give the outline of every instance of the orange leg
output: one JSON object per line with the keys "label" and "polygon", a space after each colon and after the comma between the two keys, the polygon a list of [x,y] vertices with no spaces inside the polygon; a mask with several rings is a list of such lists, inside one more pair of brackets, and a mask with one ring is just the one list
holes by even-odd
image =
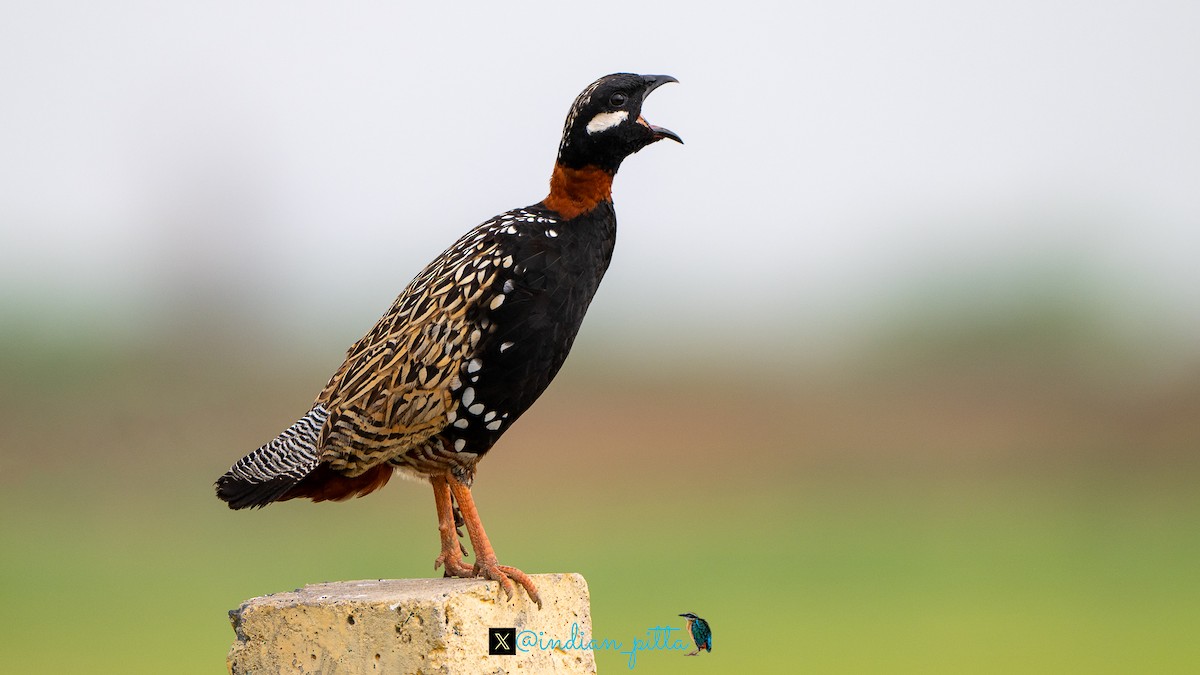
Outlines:
{"label": "orange leg", "polygon": [[474,569],[477,575],[499,582],[509,598],[513,597],[512,579],[524,587],[530,598],[536,602],[540,609],[542,604],[536,588],[529,576],[517,568],[499,565],[497,558],[484,529],[473,500],[469,487],[458,481],[448,473],[445,477],[461,511],[476,558]]}
{"label": "orange leg", "polygon": [[458,539],[458,531],[455,524],[450,488],[445,476],[434,476],[430,478],[434,491],[441,543],[441,552],[435,561],[435,570],[444,564],[446,577],[470,578],[475,576],[475,569],[464,563],[463,550]]}

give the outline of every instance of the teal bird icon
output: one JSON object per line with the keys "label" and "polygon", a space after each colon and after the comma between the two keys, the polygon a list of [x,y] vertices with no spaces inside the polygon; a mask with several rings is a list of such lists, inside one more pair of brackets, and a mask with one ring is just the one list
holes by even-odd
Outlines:
{"label": "teal bird icon", "polygon": [[696,646],[696,650],[685,655],[689,656],[698,654],[701,649],[711,652],[712,648],[712,632],[708,622],[693,613],[685,613],[678,615],[687,619],[687,628],[691,635]]}

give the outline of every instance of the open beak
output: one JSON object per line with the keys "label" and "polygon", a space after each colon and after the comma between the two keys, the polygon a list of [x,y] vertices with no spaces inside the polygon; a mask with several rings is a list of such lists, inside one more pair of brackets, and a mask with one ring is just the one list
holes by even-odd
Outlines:
{"label": "open beak", "polygon": [[[646,88],[643,99],[656,89],[665,84],[673,82],[678,83],[677,79],[668,75],[643,75],[642,77],[646,84]],[[683,144],[682,139],[676,134],[668,129],[651,124],[644,119],[644,117],[639,117],[638,122],[648,127],[653,133],[653,139],[656,141],[666,138],[677,142]]]}
{"label": "open beak", "polygon": [[683,145],[682,139],[677,134],[666,128],[650,124],[646,124],[653,132],[655,141],[660,140],[665,138],[673,140]]}

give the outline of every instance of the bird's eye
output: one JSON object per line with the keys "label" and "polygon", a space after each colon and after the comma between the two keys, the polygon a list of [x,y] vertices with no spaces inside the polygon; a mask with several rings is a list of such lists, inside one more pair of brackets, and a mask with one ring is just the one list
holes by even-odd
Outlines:
{"label": "bird's eye", "polygon": [[627,102],[628,98],[625,94],[619,92],[613,94],[610,98],[609,102],[611,106],[616,107],[622,107]]}

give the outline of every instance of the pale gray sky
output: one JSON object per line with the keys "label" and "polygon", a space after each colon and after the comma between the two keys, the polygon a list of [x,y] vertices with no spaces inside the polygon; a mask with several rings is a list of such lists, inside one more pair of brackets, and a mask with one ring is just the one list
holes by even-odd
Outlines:
{"label": "pale gray sky", "polygon": [[57,298],[56,306],[160,301],[182,287],[246,298],[302,324],[315,304],[356,338],[422,265],[469,227],[504,209],[538,201],[544,194],[563,118],[574,95],[597,76],[616,71],[668,73],[682,81],[654,93],[645,116],[681,134],[687,146],[657,144],[627,161],[614,187],[621,227],[617,253],[591,319],[610,324],[635,315],[660,332],[715,326],[734,331],[834,322],[884,304],[913,287],[977,282],[985,295],[1024,265],[1095,274],[1099,292],[1200,326],[1200,2],[996,2],[660,3],[611,1],[600,3],[5,2],[0,9],[0,299]]}

